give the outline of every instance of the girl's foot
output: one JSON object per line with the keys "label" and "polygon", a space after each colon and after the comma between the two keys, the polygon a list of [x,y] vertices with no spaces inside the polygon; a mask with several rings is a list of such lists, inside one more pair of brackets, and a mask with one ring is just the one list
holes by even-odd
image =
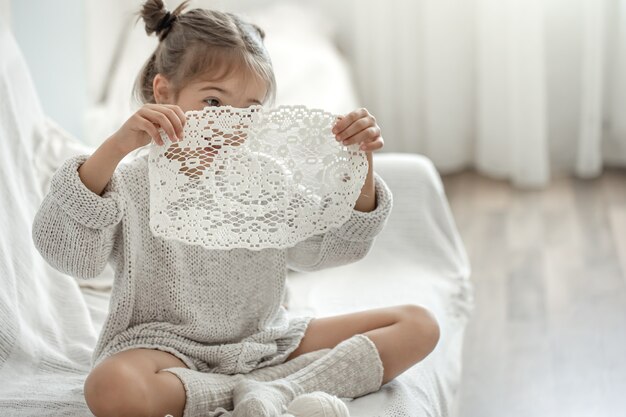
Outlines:
{"label": "girl's foot", "polygon": [[233,402],[234,404],[233,417],[280,417],[285,411],[286,407],[294,398],[302,393],[302,390],[295,384],[282,380],[278,380],[267,382],[262,382],[251,380],[243,380],[234,387],[233,392]]}

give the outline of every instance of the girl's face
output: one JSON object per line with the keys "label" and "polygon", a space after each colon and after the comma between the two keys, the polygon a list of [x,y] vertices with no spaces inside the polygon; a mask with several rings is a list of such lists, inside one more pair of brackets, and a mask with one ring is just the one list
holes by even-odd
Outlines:
{"label": "girl's face", "polygon": [[218,81],[212,81],[206,76],[197,78],[181,89],[175,103],[170,90],[171,85],[165,77],[160,74],[156,75],[153,83],[155,99],[158,104],[177,104],[184,113],[191,110],[200,110],[208,106],[220,106],[229,105],[234,107],[243,108],[256,104],[261,104],[266,94],[267,89],[266,84],[263,80],[253,75],[247,76],[236,73],[231,76]]}

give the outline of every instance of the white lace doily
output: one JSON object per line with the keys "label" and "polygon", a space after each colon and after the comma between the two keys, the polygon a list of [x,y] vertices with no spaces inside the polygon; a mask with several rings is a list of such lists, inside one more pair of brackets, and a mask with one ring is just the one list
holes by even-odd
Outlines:
{"label": "white lace doily", "polygon": [[163,146],[151,144],[149,156],[150,202],[150,226],[154,235],[169,239],[174,239],[212,249],[248,248],[253,249],[289,247],[311,236],[341,225],[350,217],[367,175],[368,165],[365,154],[357,144],[346,146],[336,140],[331,130],[338,116],[303,106],[281,106],[271,109],[256,105],[248,108],[220,107],[206,107],[200,111],[188,111],[182,141],[172,143],[162,130]]}

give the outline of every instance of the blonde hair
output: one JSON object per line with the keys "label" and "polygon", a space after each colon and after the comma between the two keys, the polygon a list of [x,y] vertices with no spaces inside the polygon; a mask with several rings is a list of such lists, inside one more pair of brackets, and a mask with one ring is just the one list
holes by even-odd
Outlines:
{"label": "blonde hair", "polygon": [[143,18],[147,35],[155,33],[159,40],[158,46],[144,65],[135,82],[134,89],[134,98],[141,103],[155,103],[153,91],[153,79],[160,72],[172,85],[174,90],[173,94],[177,98],[181,89],[197,76],[206,74],[208,70],[214,80],[221,80],[236,72],[240,72],[245,76],[256,75],[266,82],[267,92],[263,102],[273,105],[276,93],[276,82],[270,57],[264,45],[265,32],[255,24],[246,22],[236,15],[231,13],[198,8],[182,13],[190,0],[185,1],[171,12],[167,11],[162,0],[147,0],[139,12],[137,21]]}

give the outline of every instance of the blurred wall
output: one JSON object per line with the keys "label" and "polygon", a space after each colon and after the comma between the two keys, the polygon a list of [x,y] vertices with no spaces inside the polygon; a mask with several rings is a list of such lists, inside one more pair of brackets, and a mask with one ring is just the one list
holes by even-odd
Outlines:
{"label": "blurred wall", "polygon": [[5,19],[6,22],[10,24],[10,0],[0,0],[0,18]]}
{"label": "blurred wall", "polygon": [[39,93],[44,111],[74,135],[81,137],[83,132],[82,117],[76,117],[82,114],[88,102],[86,91],[87,87],[86,75],[87,61],[86,57],[85,18],[85,2],[81,0],[50,1],[46,0],[11,0],[9,7],[12,30],[29,66],[36,88]]}
{"label": "blurred wall", "polygon": [[[121,34],[128,24],[134,24],[136,20],[136,14],[144,0],[110,0],[105,2],[101,1],[90,0],[85,2],[86,6],[87,31],[90,47],[88,54],[88,80],[90,88],[89,97],[97,100],[105,86],[104,82],[111,62],[115,59],[114,54]],[[268,4],[276,2],[276,0],[192,0],[188,8],[202,7],[235,12],[245,14],[246,10],[261,8]],[[345,12],[352,1],[346,1],[318,0],[314,2],[302,0],[291,0],[296,3],[305,3],[309,6],[318,8],[330,18],[340,22],[346,22],[350,20],[352,14]],[[342,33],[349,29],[349,25],[339,24],[338,46],[343,49],[348,49],[341,40],[345,38]],[[170,11],[180,4],[183,0],[163,0]]]}
{"label": "blurred wall", "polygon": [[[82,115],[85,109],[99,102],[105,88],[108,75],[125,28],[136,20],[136,14],[144,0],[54,0],[0,0],[0,13],[8,16],[16,39],[30,68],[45,112],[71,133],[82,139],[88,126],[83,126]],[[190,7],[206,7],[243,13],[246,9],[261,7],[276,0],[192,0]],[[312,5],[322,8],[331,17],[348,19],[349,15],[343,14],[350,2],[334,2],[330,0],[319,0]],[[183,0],[164,0],[169,9],[176,7]],[[45,47],[41,46],[45,38]]]}

